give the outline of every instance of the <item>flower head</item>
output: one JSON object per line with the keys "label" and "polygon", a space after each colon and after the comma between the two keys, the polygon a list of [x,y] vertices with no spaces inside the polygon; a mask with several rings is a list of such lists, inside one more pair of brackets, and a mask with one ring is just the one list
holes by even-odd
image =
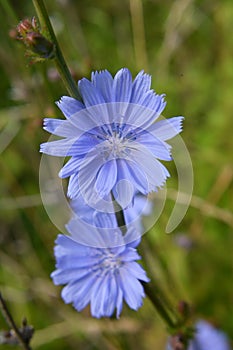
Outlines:
{"label": "flower head", "polygon": [[[188,350],[205,350],[209,349],[220,350],[231,350],[230,344],[229,340],[227,336],[223,331],[219,330],[213,326],[208,322],[204,320],[199,320],[196,324],[195,329],[196,327],[196,332],[193,339],[189,342]],[[169,343],[166,350],[173,350],[173,346],[172,349]]]}
{"label": "flower head", "polygon": [[194,338],[190,343],[189,350],[204,350],[208,349],[221,350],[230,350],[230,346],[228,338],[224,332],[220,330],[219,330],[206,321],[204,320],[199,320],[196,325],[196,333]]}
{"label": "flower head", "polygon": [[[62,291],[62,297],[66,303],[72,303],[77,311],[82,311],[90,302],[90,308],[92,316],[97,318],[104,317],[110,317],[116,309],[117,319],[122,311],[123,299],[134,311],[142,306],[142,300],[144,296],[144,291],[140,281],[149,282],[145,272],[139,264],[134,261],[140,258],[135,248],[139,242],[132,242],[128,244],[124,244],[124,239],[119,230],[116,235],[121,242],[118,247],[108,248],[91,247],[86,245],[81,244],[71,237],[63,235],[58,235],[56,242],[55,253],[57,270],[52,273],[53,282],[57,285],[66,284]],[[102,242],[103,238],[102,232],[98,237]]]}
{"label": "flower head", "polygon": [[171,161],[170,146],[166,141],[173,137],[181,131],[182,116],[154,123],[161,114],[165,106],[164,95],[158,95],[150,89],[151,77],[141,71],[133,81],[131,74],[128,69],[122,69],[113,77],[108,71],[94,72],[90,81],[84,78],[78,84],[82,102],[65,96],[57,103],[67,120],[45,119],[44,128],[51,133],[64,138],[41,145],[41,152],[52,155],[61,156],[70,156],[71,158],[62,169],[59,174],[61,178],[70,177],[67,194],[71,198],[77,198],[81,193],[89,204],[97,203],[112,192],[115,198],[124,209],[131,203],[136,192],[147,194],[152,191],[157,191],[165,182],[169,174],[166,168],[159,160]]}

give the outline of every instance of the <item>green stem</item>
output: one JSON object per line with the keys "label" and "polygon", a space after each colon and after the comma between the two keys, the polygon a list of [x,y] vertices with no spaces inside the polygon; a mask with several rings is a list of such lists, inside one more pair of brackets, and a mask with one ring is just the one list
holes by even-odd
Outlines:
{"label": "green stem", "polygon": [[77,99],[81,99],[75,82],[72,77],[64,58],[61,50],[58,43],[53,29],[43,0],[33,0],[33,3],[42,28],[44,28],[48,31],[49,38],[53,43],[55,47],[55,60],[57,68],[60,74],[64,84],[67,90],[70,95],[71,96]]}
{"label": "green stem", "polygon": [[155,307],[157,311],[161,317],[166,323],[169,328],[170,329],[174,330],[177,328],[177,324],[173,319],[169,313],[168,310],[169,308],[165,306],[163,301],[161,297],[158,292],[157,287],[152,283],[154,282],[147,283],[143,282],[142,284],[143,284],[145,292]]}
{"label": "green stem", "polygon": [[6,321],[10,328],[14,330],[14,331],[19,343],[24,350],[31,350],[31,348],[27,342],[25,340],[17,327],[11,314],[10,311],[9,311],[4,299],[3,298],[1,292],[0,294],[0,308],[3,315]]}
{"label": "green stem", "polygon": [[123,236],[126,232],[126,225],[124,215],[124,213],[121,207],[117,202],[114,197],[113,193],[111,191],[111,198],[113,203],[114,209],[115,214],[118,226],[122,232]]}
{"label": "green stem", "polygon": [[[166,302],[163,301],[161,296],[159,294],[159,290],[152,282],[148,283],[146,283],[142,282],[145,291],[147,295],[156,309],[159,314],[165,322],[167,324],[168,328],[174,330],[177,328],[178,322],[179,321],[175,322],[172,318],[168,310],[171,310],[171,307],[165,305]],[[116,213],[115,213],[118,225],[121,229],[122,231],[122,227],[126,227],[123,210],[120,208],[119,204],[114,204]],[[112,198],[114,201],[114,198],[112,194]],[[116,203],[116,201],[113,202]]]}

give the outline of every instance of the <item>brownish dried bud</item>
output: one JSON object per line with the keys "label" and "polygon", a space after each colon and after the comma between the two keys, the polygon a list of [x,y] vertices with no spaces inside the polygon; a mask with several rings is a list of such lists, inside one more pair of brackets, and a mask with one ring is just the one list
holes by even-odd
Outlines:
{"label": "brownish dried bud", "polygon": [[31,20],[27,18],[26,18],[19,23],[16,27],[19,35],[19,39],[22,38],[24,38],[28,33],[35,32],[40,33],[40,31],[39,26],[35,17],[34,16]]}
{"label": "brownish dried bud", "polygon": [[27,48],[27,55],[35,59],[52,59],[55,55],[55,48],[54,44],[50,41],[42,34],[35,17],[34,16],[31,20],[27,18],[21,21],[16,28],[18,34],[16,38],[22,42]]}
{"label": "brownish dried bud", "polygon": [[42,58],[53,58],[54,56],[54,45],[43,36],[42,35],[38,33],[32,32],[33,33],[28,33],[24,40],[24,42],[30,50],[37,54]]}
{"label": "brownish dried bud", "polygon": [[178,334],[176,335],[172,337],[171,337],[170,341],[170,345],[172,350],[184,350],[185,348],[185,340],[182,334]]}

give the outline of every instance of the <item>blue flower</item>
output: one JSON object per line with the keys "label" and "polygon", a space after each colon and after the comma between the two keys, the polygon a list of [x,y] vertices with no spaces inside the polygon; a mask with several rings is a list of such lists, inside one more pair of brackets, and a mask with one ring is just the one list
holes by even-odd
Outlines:
{"label": "blue flower", "polygon": [[[124,244],[124,239],[119,229],[117,233],[118,246],[113,248],[106,248],[92,247],[78,242],[72,237],[64,235],[58,235],[55,248],[56,266],[57,270],[50,275],[56,285],[66,285],[62,291],[62,297],[65,303],[72,303],[74,307],[77,311],[82,311],[89,303],[92,316],[97,318],[104,317],[110,317],[116,309],[116,317],[119,318],[123,305],[123,299],[128,304],[131,309],[136,310],[142,306],[142,301],[145,296],[143,287],[140,281],[148,282],[149,280],[141,266],[136,262],[140,257],[135,248],[140,241],[135,241],[128,244]],[[106,236],[101,232],[99,235],[95,234],[94,239],[100,240],[104,243]],[[111,238],[107,237],[106,241]]]}
{"label": "blue flower", "polygon": [[169,174],[166,168],[159,160],[167,161],[171,160],[171,147],[166,141],[178,134],[181,130],[182,116],[159,121],[155,123],[165,107],[164,96],[156,94],[151,88],[151,77],[142,71],[133,79],[128,69],[120,69],[114,77],[107,71],[96,72],[92,73],[91,81],[84,79],[80,80],[78,86],[82,101],[65,96],[57,103],[67,120],[45,119],[44,126],[45,130],[64,139],[45,143],[41,145],[41,152],[54,156],[71,157],[59,173],[60,178],[70,177],[67,194],[71,198],[76,198],[82,194],[90,205],[97,203],[112,192],[114,197],[124,209],[131,203],[136,192],[147,194],[152,191],[156,191],[163,186]]}
{"label": "blue flower", "polygon": [[223,331],[219,330],[206,321],[204,320],[199,320],[196,325],[196,333],[194,338],[190,343],[188,350],[205,350],[209,349],[220,350],[229,350],[231,349],[229,341],[226,335]]}
{"label": "blue flower", "polygon": [[[199,320],[196,324],[195,328],[196,332],[188,347],[188,350],[206,350],[210,349],[217,350],[231,350],[231,348],[229,340],[226,334],[222,331],[216,328],[206,321],[204,320]],[[170,345],[168,344],[167,350],[172,350]]]}

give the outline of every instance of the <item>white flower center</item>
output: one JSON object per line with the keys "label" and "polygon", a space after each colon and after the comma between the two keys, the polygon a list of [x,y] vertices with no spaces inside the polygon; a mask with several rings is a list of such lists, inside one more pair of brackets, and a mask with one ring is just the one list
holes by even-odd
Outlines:
{"label": "white flower center", "polygon": [[119,268],[122,264],[120,258],[109,252],[105,255],[105,257],[101,264],[101,269],[105,271],[114,271]]}
{"label": "white flower center", "polygon": [[111,136],[107,139],[108,143],[107,147],[109,151],[109,156],[110,154],[114,157],[119,157],[123,155],[127,147],[127,140],[122,139],[119,135],[120,134],[116,134],[112,136]]}
{"label": "white flower center", "polygon": [[117,133],[113,133],[113,135],[108,135],[106,136],[101,148],[101,152],[105,160],[109,160],[119,158],[124,158],[128,156],[129,156],[132,141],[126,138],[121,136]]}

